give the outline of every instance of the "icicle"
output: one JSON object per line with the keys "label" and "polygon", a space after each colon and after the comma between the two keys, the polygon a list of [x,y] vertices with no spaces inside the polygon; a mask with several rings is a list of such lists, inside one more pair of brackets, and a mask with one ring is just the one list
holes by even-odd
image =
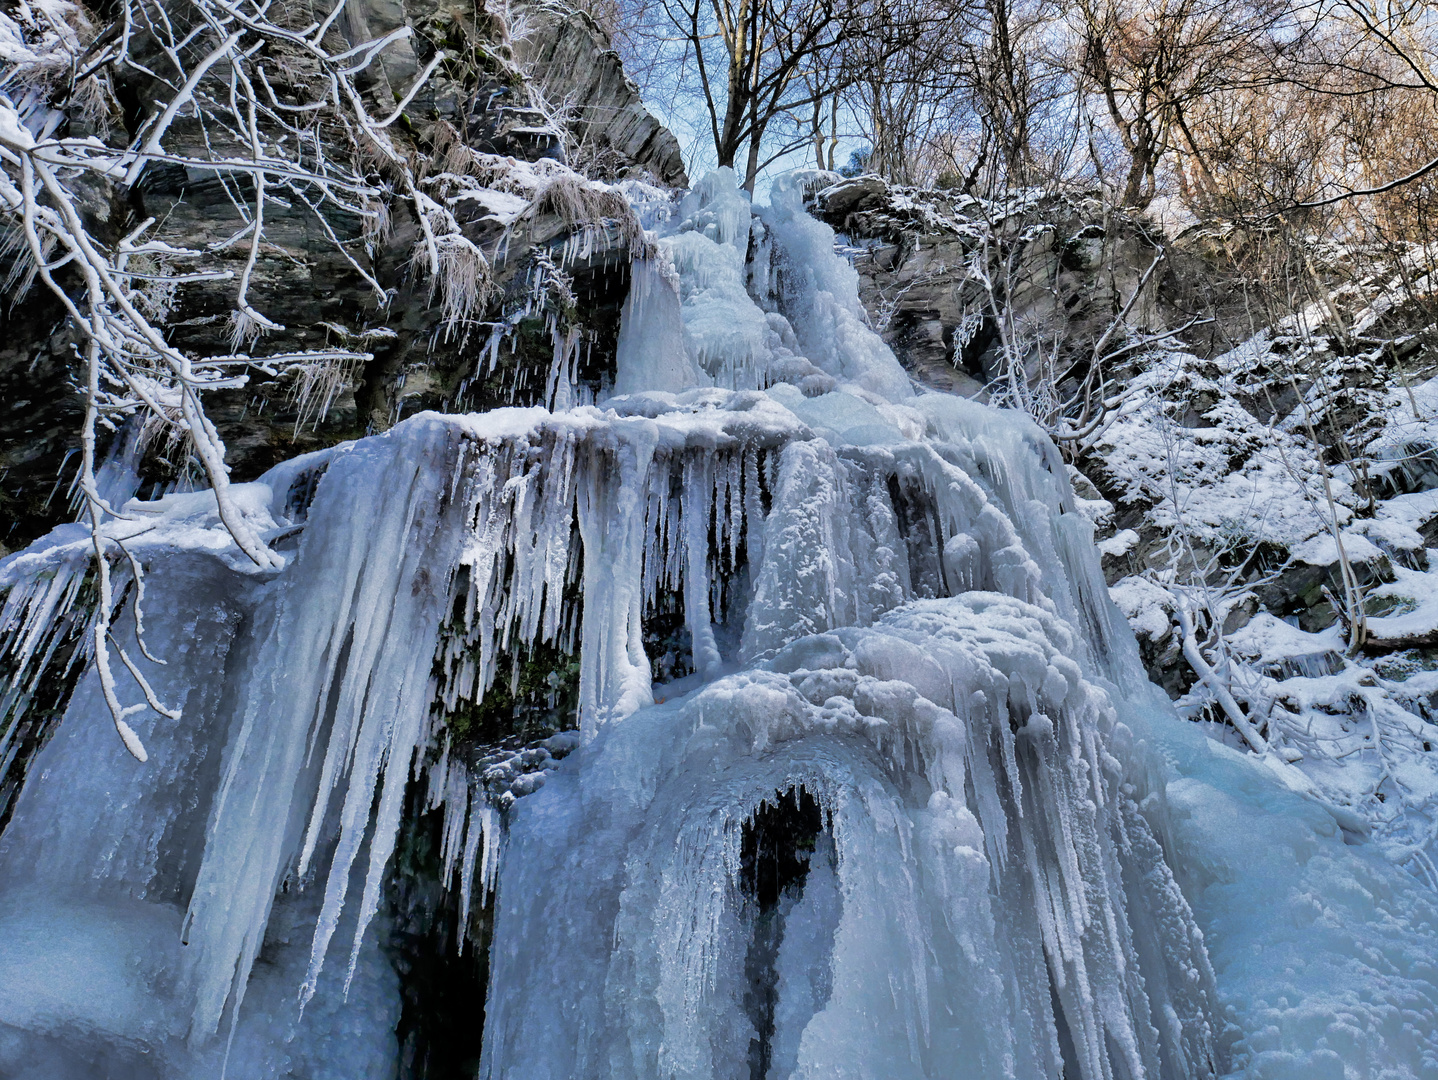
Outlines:
{"label": "icicle", "polygon": [[691,637],[695,670],[706,679],[717,677],[723,663],[714,635],[710,604],[709,537],[714,515],[714,479],[712,471],[712,457],[705,455],[685,458],[683,479],[685,498],[684,522],[687,557],[685,572],[685,603],[686,621]]}
{"label": "icicle", "polygon": [[[632,417],[614,428],[615,444],[591,457],[578,489],[578,520],[585,553],[583,579],[585,602],[581,635],[580,720],[585,739],[592,738],[603,724],[652,703],[649,662],[644,653],[642,638],[644,528],[649,473],[658,438],[654,422]],[[599,454],[603,453],[613,464],[606,468]],[[610,483],[611,469],[617,473],[618,483]]]}
{"label": "icicle", "polygon": [[47,564],[34,577],[25,576],[28,569],[18,559],[8,567],[8,576],[13,582],[0,609],[0,653],[6,656],[16,673],[10,688],[24,686],[43,671],[64,631],[66,620],[77,598],[89,564],[89,552],[83,550],[63,557],[52,566]]}
{"label": "icicle", "polygon": [[[191,1038],[199,1042],[214,1032],[226,1003],[238,1010],[281,877],[291,856],[286,846],[293,816],[310,819],[298,857],[299,874],[317,848],[339,777],[349,773],[338,817],[339,832],[302,997],[310,997],[345,900],[351,867],[368,834],[370,856],[351,958],[351,973],[367,923],[377,908],[382,872],[393,847],[410,760],[424,729],[430,698],[430,653],[413,643],[435,641],[447,598],[447,568],[456,564],[465,520],[463,507],[442,497],[457,440],[443,423],[418,421],[406,428],[409,437],[380,440],[337,460],[322,479],[292,572],[246,686],[207,834],[206,850],[188,912],[190,973],[195,996]],[[327,722],[319,773],[311,772],[310,755]],[[380,801],[373,830],[368,830],[377,792]]]}
{"label": "icicle", "polygon": [[441,800],[444,812],[441,839],[441,879],[447,889],[451,886],[456,865],[462,858],[467,842],[467,833],[473,829],[473,823],[469,818],[471,801],[470,794],[471,780],[467,768],[461,763],[448,761],[448,739],[446,739],[445,757],[440,772],[443,777]]}
{"label": "icicle", "polygon": [[551,365],[546,379],[545,402],[551,410],[559,411],[567,410],[575,404],[576,367],[578,358],[579,332],[577,328],[571,328],[564,335],[552,330],[553,350]]}

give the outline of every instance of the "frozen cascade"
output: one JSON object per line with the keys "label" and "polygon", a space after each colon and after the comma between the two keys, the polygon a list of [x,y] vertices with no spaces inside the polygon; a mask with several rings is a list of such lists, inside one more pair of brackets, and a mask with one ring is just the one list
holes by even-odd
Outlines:
{"label": "frozen cascade", "polygon": [[[385,435],[299,458],[234,491],[248,523],[286,556],[283,569],[258,571],[229,542],[207,491],[130,504],[111,528],[148,568],[146,676],[185,716],[141,731],[152,760],[141,766],[119,746],[90,671],[35,759],[0,840],[0,1077],[391,1077],[401,1004],[384,889],[408,806],[441,812],[438,870],[466,914],[498,888],[481,1075],[498,1079],[606,1077],[1264,1078],[1438,1077],[1438,913],[1432,898],[1274,774],[1181,726],[1143,673],[1129,628],[1113,607],[1056,449],[1027,421],[941,394],[918,394],[862,316],[855,274],[802,205],[805,174],[776,182],[770,204],[752,209],[732,173],[719,169],[676,204],[635,260],[610,397],[595,405],[412,417]],[[42,679],[83,671],[87,536],[70,526],[0,564],[0,633],[14,677],[0,706],[23,720]],[[578,729],[520,748],[467,749],[447,718],[520,674],[520,657],[541,644],[577,661]],[[41,736],[29,719],[0,729],[0,761]],[[119,618],[117,643],[134,643],[134,620]]]}
{"label": "frozen cascade", "polygon": [[[1059,1076],[1067,1038],[1082,1076],[1203,1076],[1216,1050],[1210,1025],[1212,976],[1184,900],[1165,871],[1152,832],[1121,786],[1122,767],[1102,746],[1115,717],[1104,692],[1083,682],[1065,624],[1043,609],[999,594],[974,592],[955,599],[915,601],[865,630],[846,628],[793,641],[768,664],[603,729],[577,772],[563,771],[517,811],[501,885],[492,1006],[484,1076],[748,1076],[755,1026],[745,1010],[745,943],[753,931],[753,903],[738,888],[742,829],[763,801],[800,787],[822,803],[837,882],[829,896],[807,886],[787,918],[799,923],[804,900],[830,908],[828,933],[808,935],[819,956],[781,956],[781,965],[827,969],[823,995],[805,994],[809,1015],[790,1020],[792,1076]],[[1131,921],[1129,908],[1142,908],[1149,924]]]}

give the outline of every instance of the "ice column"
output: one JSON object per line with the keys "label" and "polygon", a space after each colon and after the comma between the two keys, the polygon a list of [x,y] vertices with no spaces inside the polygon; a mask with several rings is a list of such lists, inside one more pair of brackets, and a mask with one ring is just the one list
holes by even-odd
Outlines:
{"label": "ice column", "polygon": [[583,584],[585,601],[580,647],[580,720],[585,739],[591,738],[603,723],[652,703],[649,662],[642,641],[644,528],[650,469],[658,439],[653,421],[633,416],[613,425],[611,440],[598,440],[590,449],[579,479],[578,521],[584,548]]}
{"label": "ice column", "polygon": [[661,249],[651,258],[637,258],[631,265],[631,286],[622,311],[613,393],[619,395],[651,391],[676,392],[707,384],[709,380],[690,360],[685,339],[678,278],[666,250]]}
{"label": "ice column", "polygon": [[449,574],[459,554],[466,519],[454,488],[458,432],[440,421],[419,419],[406,424],[405,436],[367,441],[336,460],[321,481],[298,555],[285,577],[241,686],[204,854],[187,917],[188,954],[195,999],[191,1038],[204,1039],[215,1030],[228,1003],[238,1009],[281,880],[289,873],[303,877],[321,845],[335,841],[304,994],[311,994],[349,887],[351,868],[368,842],[367,866],[351,960],[378,904],[382,877],[397,831],[411,755],[426,731],[433,647],[449,595]]}

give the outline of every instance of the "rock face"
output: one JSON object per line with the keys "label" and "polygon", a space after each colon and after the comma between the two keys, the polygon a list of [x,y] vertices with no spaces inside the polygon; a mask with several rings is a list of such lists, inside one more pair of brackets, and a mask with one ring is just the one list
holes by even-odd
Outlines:
{"label": "rock face", "polygon": [[[939,390],[985,398],[988,385],[1003,374],[1006,335],[1031,377],[1036,374],[1036,341],[1068,358],[1078,359],[1130,301],[1157,249],[1141,219],[1106,215],[1096,199],[1018,196],[989,203],[958,192],[893,187],[874,175],[844,180],[836,176],[810,197],[814,212],[849,240],[865,304],[882,336],[917,380]],[[1156,323],[1156,282],[1151,281],[1128,315],[1138,327]]]}
{"label": "rock face", "polygon": [[68,486],[75,472],[60,469],[76,445],[85,409],[71,379],[68,342],[63,326],[64,313],[58,301],[36,289],[23,306],[0,303],[0,553],[22,547],[57,522],[70,518]]}
{"label": "rock face", "polygon": [[[464,236],[487,255],[478,304],[458,322],[445,318],[444,295],[416,257],[420,225],[403,199],[395,202],[382,229],[368,229],[356,215],[294,203],[271,207],[249,294],[251,305],[280,327],[255,337],[234,332],[234,281],[185,284],[155,299],[171,343],[198,356],[239,352],[253,357],[243,388],[208,393],[205,406],[225,442],[233,480],[249,480],[284,458],[389,427],[419,408],[468,409],[540,402],[552,383],[551,368],[562,359],[580,384],[596,384],[613,359],[620,308],[628,289],[629,246],[641,234],[625,200],[588,177],[686,183],[676,141],[643,106],[600,29],[586,17],[548,6],[522,13],[523,40],[512,42],[504,20],[482,8],[442,8],[428,0],[354,0],[339,28],[348,43],[361,42],[409,25],[416,33],[389,46],[366,74],[375,103],[393,102],[441,47],[452,59],[440,65],[390,132],[425,190],[450,205]],[[71,516],[67,491],[74,478],[82,403],[76,392],[76,346],[58,302],[38,285],[0,307],[0,394],[8,411],[0,438],[0,552],[16,549]],[[94,234],[111,243],[148,216],[164,223],[166,242],[203,251],[207,270],[240,272],[248,244],[216,242],[241,233],[247,224],[219,179],[177,166],[150,166],[135,185],[94,191],[82,209]],[[117,69],[114,94],[125,106],[106,126],[73,117],[68,132],[126,144],[166,92],[155,80]],[[172,446],[150,444],[138,464],[143,495],[193,479]],[[269,356],[343,347],[370,358],[328,366],[265,362]],[[172,149],[204,157],[204,134],[189,120],[171,129]],[[15,252],[0,245],[0,281],[7,275]],[[546,109],[546,100],[574,106],[561,116]]]}
{"label": "rock face", "polygon": [[563,116],[572,117],[577,129],[575,164],[589,175],[609,173],[617,175],[650,174],[661,183],[675,187],[689,186],[677,139],[645,108],[636,85],[630,80],[602,30],[586,13],[569,10],[557,4],[528,4],[518,8],[526,30],[513,41],[516,61],[529,72],[537,87]]}

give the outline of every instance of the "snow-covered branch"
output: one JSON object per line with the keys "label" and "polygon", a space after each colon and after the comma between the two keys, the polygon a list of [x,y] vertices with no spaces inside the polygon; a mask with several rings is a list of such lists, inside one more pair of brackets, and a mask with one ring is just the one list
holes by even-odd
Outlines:
{"label": "snow-covered branch", "polygon": [[[5,289],[12,304],[38,280],[61,302],[76,346],[77,382],[86,402],[78,492],[83,501],[81,518],[91,530],[101,598],[92,647],[107,701],[126,746],[142,761],[146,753],[124,718],[143,709],[179,716],[156,698],[126,655],[119,653],[144,701],[126,705],[110,657],[110,561],[122,555],[106,537],[105,524],[124,512],[106,501],[96,481],[98,438],[129,420],[143,421],[150,432],[164,430],[198,463],[215,494],[220,519],[240,550],[262,571],[283,564],[231,500],[224,444],[203,405],[205,391],[244,386],[247,368],[295,358],[246,355],[262,335],[283,330],[251,293],[273,208],[304,207],[318,220],[322,233],[385,303],[388,297],[371,271],[356,260],[325,215],[345,214],[366,222],[395,200],[408,202],[422,230],[420,268],[435,276],[449,269],[449,252],[466,244],[451,213],[420,190],[408,159],[386,133],[445,58],[438,52],[377,120],[358,80],[383,51],[411,34],[406,26],[370,41],[347,42],[336,28],[345,0],[340,0],[321,23],[298,29],[284,24],[288,8],[250,0],[125,0],[109,32],[96,38],[79,8],[66,0],[26,0],[0,19],[0,234],[13,259]],[[98,191],[110,199],[142,181],[153,168],[177,166],[220,182],[244,225],[236,235],[202,251],[169,242],[153,220],[140,221],[120,239],[87,209]],[[157,295],[197,282],[233,282],[230,352],[200,356],[171,342]],[[90,121],[114,104],[114,86],[119,79],[144,82],[155,105],[127,136]],[[226,247],[242,242],[245,256],[237,274],[215,263]],[[130,559],[137,583],[143,569]]]}

